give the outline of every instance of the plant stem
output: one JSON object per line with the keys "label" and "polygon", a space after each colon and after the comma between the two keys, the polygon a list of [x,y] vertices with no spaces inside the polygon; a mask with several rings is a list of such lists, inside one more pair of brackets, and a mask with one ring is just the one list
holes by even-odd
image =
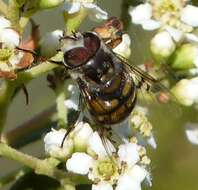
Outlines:
{"label": "plant stem", "polygon": [[2,81],[2,83],[0,85],[0,135],[3,129],[4,123],[5,123],[7,114],[8,108],[10,101],[11,98],[14,92],[14,88],[13,84],[9,84],[9,82],[7,81]]}
{"label": "plant stem", "polygon": [[21,28],[19,23],[20,17],[19,18],[20,12],[20,8],[15,0],[9,0],[9,3],[7,11],[7,16],[10,21],[11,21],[13,29],[14,29],[20,33],[22,33],[23,32]]}
{"label": "plant stem", "polygon": [[59,67],[59,65],[47,62],[43,62],[45,63],[42,63],[32,68],[20,73],[18,73],[18,77],[16,81],[12,81],[14,82],[16,86],[21,86],[19,85],[27,83],[33,79],[38,77],[58,67]]}
{"label": "plant stem", "polygon": [[2,1],[4,0],[0,0],[0,12],[4,15],[8,14],[7,13],[7,6],[5,2]]}
{"label": "plant stem", "polygon": [[66,12],[64,12],[65,27],[66,27],[67,34],[71,34],[71,33],[76,31],[77,27],[78,29],[79,27],[85,18],[86,18],[87,14],[87,10],[86,10],[82,8],[81,8],[79,12],[73,14],[69,14]]}
{"label": "plant stem", "polygon": [[66,99],[64,86],[64,82],[60,83],[58,83],[56,89],[55,87],[56,97],[57,112],[57,116],[58,122],[59,127],[64,127],[64,129],[67,125],[67,110],[65,105],[64,104],[65,99]]}
{"label": "plant stem", "polygon": [[56,167],[59,162],[53,158],[49,159],[42,160],[37,158],[23,153],[15,149],[10,147],[6,144],[4,143],[0,143],[0,156],[6,157],[6,158],[17,161],[22,164],[31,168],[35,171],[36,174],[45,175],[53,178],[59,181],[63,186],[67,185],[84,184],[88,184],[91,182],[86,178],[85,177],[73,174],[64,172],[56,168]]}

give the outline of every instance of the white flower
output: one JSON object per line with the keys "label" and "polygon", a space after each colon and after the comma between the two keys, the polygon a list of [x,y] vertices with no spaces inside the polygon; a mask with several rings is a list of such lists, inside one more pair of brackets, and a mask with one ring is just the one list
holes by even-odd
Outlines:
{"label": "white flower", "polygon": [[141,182],[145,179],[148,174],[148,173],[144,168],[139,166],[140,165],[134,165],[134,166],[121,176],[120,176],[118,180],[116,189],[114,190],[141,190]]}
{"label": "white flower", "polygon": [[93,130],[88,123],[86,123],[80,122],[79,124],[78,122],[74,129],[70,134],[70,137],[74,138],[73,139],[74,144],[74,148],[75,152],[81,152],[86,151],[88,143],[88,139],[90,138],[93,133]]}
{"label": "white flower", "polygon": [[136,144],[128,143],[126,144],[124,144],[119,146],[118,155],[121,161],[125,162],[129,165],[133,165],[139,161],[140,159],[138,151],[138,146]]}
{"label": "white flower", "polygon": [[[108,139],[104,138],[105,142],[103,143],[100,136],[99,136],[98,132],[94,132],[90,137],[88,140],[88,152],[98,156],[101,158],[108,157],[106,156],[112,155],[113,152],[115,152],[115,148],[114,147],[110,141]],[[105,149],[108,148],[107,150]],[[104,147],[105,146],[107,147]]]}
{"label": "white flower", "polygon": [[74,153],[71,158],[67,160],[66,165],[67,170],[72,172],[75,173],[84,175],[88,174],[89,170],[93,164],[94,161],[92,157],[85,153]]}
{"label": "white flower", "polygon": [[[192,32],[193,28],[198,26],[197,16],[198,14],[198,8],[194,6],[190,5],[187,5],[187,1],[185,2],[181,0],[173,1],[175,0],[159,0],[161,1],[150,0],[143,4],[141,4],[136,7],[130,7],[129,12],[130,16],[131,14],[132,22],[135,24],[141,24],[144,29],[147,30],[154,30],[160,28],[167,30],[174,39],[176,39],[176,42],[181,41],[184,36],[185,35],[191,32]],[[193,34],[195,39],[198,39],[198,37],[197,36]]]}
{"label": "white flower", "polygon": [[68,14],[73,14],[78,12],[82,8],[87,9],[89,17],[92,19],[97,19],[95,20],[102,19],[106,19],[108,18],[108,14],[94,3],[93,4],[93,0],[66,0],[64,4],[64,10],[68,12]]}
{"label": "white flower", "polygon": [[185,127],[186,129],[185,128],[185,133],[187,137],[187,138],[189,141],[190,142],[195,145],[198,145],[198,124],[194,123],[187,123]]}
{"label": "white flower", "polygon": [[131,17],[133,23],[136,24],[141,24],[144,29],[147,30],[154,30],[160,27],[160,22],[151,18],[152,16],[152,6],[148,3],[144,3],[146,4],[141,4],[134,8],[135,7],[130,7],[129,9],[129,13]]}
{"label": "white flower", "polygon": [[56,31],[49,32],[45,34],[42,38],[40,43],[41,49],[41,55],[46,57],[49,58],[53,56],[57,53],[57,51],[60,47],[60,37],[64,36],[63,35],[63,31],[61,30],[54,30]]}
{"label": "white flower", "polygon": [[14,48],[19,45],[20,41],[20,37],[18,33],[14,30],[10,28],[11,26],[11,22],[5,18],[1,16],[0,17],[0,42],[4,44],[2,44],[3,47]]}
{"label": "white flower", "polygon": [[64,103],[67,108],[69,109],[73,109],[77,111],[79,110],[79,97],[80,93],[79,88],[75,85],[70,85],[72,84],[68,85],[68,90],[70,93],[70,98],[66,100],[65,101]]}
{"label": "white flower", "polygon": [[176,46],[169,33],[165,31],[158,33],[152,38],[150,48],[153,55],[156,60],[163,63],[163,61],[167,60],[175,50]]}
{"label": "white flower", "polygon": [[197,27],[198,25],[198,19],[197,21],[198,15],[198,7],[193,6],[191,5],[187,5],[186,7],[182,9],[181,14],[181,20],[185,23],[193,27]]}
{"label": "white flower", "polygon": [[2,16],[0,16],[0,30],[11,27],[11,22],[4,17]]}
{"label": "white flower", "polygon": [[[0,52],[0,70],[3,72],[12,72],[18,67],[17,64],[19,64],[22,58],[23,58],[24,52],[15,50],[18,45],[19,47],[20,41],[20,37],[18,33],[14,30],[11,27],[10,29],[11,25],[10,21],[5,18],[1,16],[0,17],[0,41],[1,45]],[[6,78],[6,75],[5,76]]]}
{"label": "white flower", "polygon": [[117,46],[113,49],[114,52],[126,58],[129,58],[131,53],[131,47],[130,49],[131,41],[130,36],[127,34],[123,34],[122,37],[122,42]]}
{"label": "white flower", "polygon": [[66,133],[66,131],[67,130],[63,129],[58,130],[52,129],[52,131],[51,131],[45,135],[44,139],[45,149],[46,153],[53,157],[60,159],[65,160],[73,153],[73,141],[70,139],[66,138],[63,144],[63,147],[61,147],[63,140],[64,137]]}
{"label": "white flower", "polygon": [[108,183],[104,181],[99,182],[97,185],[92,185],[92,190],[113,190],[113,187]]}
{"label": "white flower", "polygon": [[[131,143],[119,145],[119,149],[117,155],[109,155],[105,157],[100,155],[98,157],[94,157],[84,153],[74,153],[71,158],[67,161],[66,166],[69,171],[80,174],[89,176],[87,177],[95,183],[92,186],[92,190],[113,190],[115,185],[116,186],[115,190],[141,190],[141,183],[148,175],[148,171],[141,166],[137,164],[140,159],[138,152],[138,145]],[[99,143],[102,145],[102,142]]]}
{"label": "white flower", "polygon": [[180,103],[184,105],[189,106],[193,105],[194,103],[198,103],[198,77],[194,77],[196,78],[188,79],[183,79],[178,82],[173,88],[172,90],[171,90],[174,95]]}
{"label": "white flower", "polygon": [[137,182],[131,179],[130,175],[126,175],[126,174],[124,175],[119,178],[117,188],[116,186],[115,190],[141,190],[141,186],[140,183]]}

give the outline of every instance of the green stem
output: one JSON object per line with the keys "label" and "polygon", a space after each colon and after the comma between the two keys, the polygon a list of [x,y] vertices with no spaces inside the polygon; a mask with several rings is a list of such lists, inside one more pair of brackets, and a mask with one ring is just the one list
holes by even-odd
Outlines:
{"label": "green stem", "polygon": [[82,8],[81,7],[80,11],[74,14],[69,14],[66,12],[64,12],[64,17],[65,23],[67,34],[69,34],[76,31],[77,27],[78,29],[79,27],[85,18],[86,18],[87,14],[87,10],[86,10]]}
{"label": "green stem", "polygon": [[16,86],[20,86],[21,84],[25,84],[32,80],[33,79],[38,77],[58,67],[59,67],[59,65],[47,62],[43,62],[45,63],[42,63],[32,68],[20,73],[18,73],[18,77],[17,80],[13,81],[14,82]]}
{"label": "green stem", "polygon": [[1,85],[0,86],[0,135],[3,129],[4,123],[5,123],[7,114],[8,108],[10,101],[11,98],[14,92],[14,88],[13,84],[9,84],[9,82],[7,81],[3,81]]}
{"label": "green stem", "polygon": [[56,98],[57,112],[58,125],[61,127],[66,127],[67,125],[67,110],[65,105],[64,104],[65,98],[66,100],[65,92],[65,88],[64,83],[61,83],[61,82],[57,84],[57,86],[55,90],[56,94]]}
{"label": "green stem", "polygon": [[0,0],[0,12],[4,15],[8,14],[7,13],[7,8],[8,8],[5,2],[2,1],[4,0]]}
{"label": "green stem", "polygon": [[36,174],[45,175],[53,178],[59,181],[63,186],[68,185],[85,184],[90,184],[90,181],[85,177],[77,175],[71,173],[67,173],[60,170],[56,168],[56,167],[59,162],[53,158],[49,159],[42,160],[37,158],[23,153],[17,150],[10,147],[6,144],[2,143],[0,143],[0,156],[2,156],[9,159],[17,161],[22,164],[31,168],[35,171]]}
{"label": "green stem", "polygon": [[20,33],[22,33],[22,30],[19,23],[20,17],[20,8],[16,1],[17,0],[9,0],[9,5],[7,11],[7,15],[9,20],[11,21],[12,25],[13,28]]}

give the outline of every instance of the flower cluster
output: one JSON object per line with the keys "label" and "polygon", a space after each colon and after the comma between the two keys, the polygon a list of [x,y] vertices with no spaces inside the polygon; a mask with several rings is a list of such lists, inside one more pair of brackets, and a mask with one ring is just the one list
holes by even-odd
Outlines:
{"label": "flower cluster", "polygon": [[190,106],[194,104],[197,104],[198,100],[197,93],[198,85],[196,76],[198,72],[198,44],[197,46],[198,38],[196,31],[198,24],[197,19],[198,12],[198,8],[190,4],[188,0],[162,0],[156,1],[152,0],[148,0],[143,4],[141,4],[135,7],[130,7],[129,12],[133,23],[142,25],[143,29],[148,30],[155,30],[155,34],[150,42],[150,49],[153,57],[157,65],[165,65],[172,70],[175,76],[177,76],[173,78],[183,79],[181,80],[176,80],[175,85],[171,84],[173,87],[172,91],[177,100],[182,104],[186,106]]}
{"label": "flower cluster", "polygon": [[46,135],[44,139],[45,147],[46,152],[52,157],[54,157],[62,161],[66,161],[66,169],[70,172],[81,175],[86,175],[93,183],[92,190],[101,190],[105,189],[110,190],[124,190],[128,189],[139,190],[141,189],[141,182],[146,181],[151,185],[148,168],[150,160],[147,156],[145,147],[139,144],[137,139],[134,137],[129,138],[127,142],[115,145],[109,140],[104,136],[100,136],[98,132],[94,131],[93,130],[88,123],[81,122],[76,124],[75,128],[70,132],[63,144],[61,148],[61,146],[66,130],[62,129],[58,130],[58,131],[54,129]]}
{"label": "flower cluster", "polygon": [[16,47],[19,46],[20,41],[20,37],[18,33],[14,30],[11,27],[11,22],[7,19],[1,16],[0,19],[0,45],[1,43],[0,52],[0,77],[11,78],[15,78],[14,70],[17,68],[19,63],[23,56],[23,52],[19,51],[16,50]]}
{"label": "flower cluster", "polygon": [[37,48],[37,44],[39,37],[39,33],[38,28],[32,21],[32,30],[31,35],[27,41],[22,40],[20,35],[17,31],[12,28],[11,23],[9,20],[2,16],[0,18],[0,72],[0,78],[12,79],[12,80],[17,78],[17,70],[30,67],[34,60],[34,57],[32,51]]}

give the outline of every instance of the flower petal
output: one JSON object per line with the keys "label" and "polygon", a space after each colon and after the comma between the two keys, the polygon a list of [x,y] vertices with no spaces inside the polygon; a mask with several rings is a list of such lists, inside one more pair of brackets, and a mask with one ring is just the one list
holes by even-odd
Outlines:
{"label": "flower petal", "polygon": [[2,29],[6,28],[11,27],[11,22],[4,17],[2,16],[0,16],[0,29]]}
{"label": "flower petal", "polygon": [[186,127],[185,133],[186,133],[187,138],[189,141],[190,142],[195,145],[198,145],[198,124],[194,123],[187,123],[185,127]]}
{"label": "flower petal", "polygon": [[130,7],[129,9],[129,13],[132,19],[132,22],[135,24],[142,24],[142,22],[143,22],[150,19],[152,15],[152,6],[148,3],[144,3],[146,4],[140,4],[139,6],[135,7]]}
{"label": "flower petal", "polygon": [[182,31],[172,27],[168,26],[167,25],[166,30],[171,36],[175,41],[175,42],[179,43],[178,42],[182,41],[184,37],[184,33]]}
{"label": "flower petal", "polygon": [[122,42],[117,46],[113,49],[114,52],[126,58],[130,58],[129,57],[131,53],[130,44],[131,46],[131,40],[129,35],[127,34],[123,34],[122,37]]}
{"label": "flower petal", "polygon": [[75,2],[69,3],[71,2],[65,2],[64,5],[63,9],[69,13],[67,14],[73,14],[79,11],[81,7],[81,3],[79,2]]}
{"label": "flower petal", "polygon": [[4,43],[7,46],[13,48],[19,45],[20,41],[20,38],[18,33],[12,29],[8,28],[1,30],[0,35],[0,42]]}
{"label": "flower petal", "polygon": [[91,3],[84,3],[83,6],[88,9],[89,9],[89,17],[94,20],[106,20],[108,17],[108,13],[100,8],[100,7],[95,4]]}
{"label": "flower petal", "polygon": [[68,157],[70,156],[73,151],[73,143],[71,139],[66,139],[64,142],[63,147],[61,147],[62,142],[67,130],[63,129],[58,130],[52,129],[52,131],[46,134],[44,138],[45,149],[46,153],[53,157],[58,158],[64,160]]}
{"label": "flower petal", "polygon": [[89,139],[89,137],[93,134],[93,130],[88,123],[79,122],[75,127],[72,133],[74,134],[74,138],[73,138],[75,149],[75,151],[82,152],[86,151],[88,142],[87,139]]}
{"label": "flower petal", "polygon": [[186,39],[188,42],[197,44],[198,42],[198,36],[192,33],[186,33]]}
{"label": "flower petal", "polygon": [[161,25],[162,24],[158,21],[151,19],[147,20],[146,20],[142,22],[142,26],[144,30],[150,30],[148,31],[153,30],[154,30],[158,29]]}
{"label": "flower petal", "polygon": [[132,179],[130,175],[126,175],[126,174],[122,176],[120,176],[119,180],[118,178],[117,187],[114,189],[117,190],[141,190],[141,186],[140,183]]}
{"label": "flower petal", "polygon": [[138,152],[138,148],[137,144],[131,143],[125,143],[127,144],[123,144],[119,146],[118,155],[121,161],[128,162],[126,163],[130,166],[132,166],[139,161],[140,158]]}
{"label": "flower petal", "polygon": [[92,185],[92,190],[113,190],[113,188],[109,183],[102,181],[96,185]]}
{"label": "flower petal", "polygon": [[144,180],[147,175],[148,172],[142,167],[141,167],[138,165],[134,165],[130,171],[129,170],[129,174],[133,180],[138,181],[136,182],[140,183]]}
{"label": "flower petal", "polygon": [[79,174],[84,175],[88,174],[89,170],[93,164],[94,159],[93,161],[92,157],[85,153],[74,153],[71,158],[67,160],[66,165],[67,170],[72,172],[75,173]]}
{"label": "flower petal", "polygon": [[111,155],[114,151],[115,153],[115,149],[111,142],[108,140],[106,140],[106,145],[108,148],[108,153],[104,146],[104,144],[103,144],[101,139],[98,133],[96,132],[94,132],[91,137],[90,137],[88,142],[88,146],[90,150],[94,151],[94,153],[98,155],[98,156],[102,158],[102,157],[106,157],[109,153]]}
{"label": "flower petal", "polygon": [[14,68],[16,66],[17,68],[17,64],[19,64],[22,59],[24,55],[24,52],[20,51],[14,54],[14,55],[10,57],[9,62]]}
{"label": "flower petal", "polygon": [[187,5],[186,7],[182,9],[181,14],[181,20],[185,23],[193,27],[197,27],[198,25],[198,7],[190,5]]}

